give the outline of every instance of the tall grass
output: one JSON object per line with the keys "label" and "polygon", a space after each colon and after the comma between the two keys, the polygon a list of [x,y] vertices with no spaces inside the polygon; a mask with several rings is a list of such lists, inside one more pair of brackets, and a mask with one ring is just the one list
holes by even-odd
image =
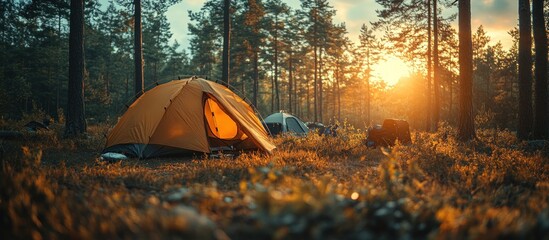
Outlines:
{"label": "tall grass", "polygon": [[414,143],[406,146],[398,145],[390,149],[369,149],[364,146],[364,133],[346,126],[341,129],[337,137],[311,135],[305,138],[286,136],[274,139],[279,149],[272,155],[246,153],[234,158],[211,159],[206,157],[170,159],[130,160],[114,163],[101,162],[97,156],[104,143],[107,126],[91,126],[89,136],[74,140],[64,139],[59,125],[51,132],[39,133],[40,137],[21,141],[4,141],[0,182],[0,208],[1,234],[3,239],[22,238],[177,238],[202,239],[352,239],[440,238],[444,239],[515,238],[543,239],[549,231],[549,185],[547,149],[531,151],[509,132],[492,130],[479,131],[477,140],[466,143],[456,141],[452,128],[444,126],[435,134],[417,132],[412,134]]}

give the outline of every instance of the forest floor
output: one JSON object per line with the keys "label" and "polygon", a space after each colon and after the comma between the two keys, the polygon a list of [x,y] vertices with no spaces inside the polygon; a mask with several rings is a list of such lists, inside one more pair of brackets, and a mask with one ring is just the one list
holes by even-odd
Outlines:
{"label": "forest floor", "polygon": [[549,239],[549,147],[538,149],[517,140],[509,131],[479,130],[477,140],[466,143],[455,141],[453,129],[445,126],[435,133],[413,132],[413,144],[386,149],[369,149],[364,146],[365,133],[347,126],[342,129],[337,137],[322,137],[313,134],[305,138],[283,137],[275,139],[278,149],[271,155],[247,153],[234,158],[224,157],[218,158],[200,157],[141,160],[132,159],[111,163],[98,159],[108,128],[106,124],[90,126],[88,137],[76,139],[62,139],[62,125],[54,126],[52,131],[25,135],[23,140],[0,140],[0,233],[3,239],[25,238],[44,239],[68,238],[83,239],[117,238],[250,239],[476,239],[512,238],[531,239]]}

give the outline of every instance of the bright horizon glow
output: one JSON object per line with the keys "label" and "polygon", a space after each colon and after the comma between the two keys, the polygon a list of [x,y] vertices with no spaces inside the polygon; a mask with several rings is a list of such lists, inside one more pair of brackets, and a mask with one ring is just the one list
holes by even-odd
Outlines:
{"label": "bright horizon glow", "polygon": [[404,61],[399,58],[394,56],[391,56],[377,64],[372,66],[373,73],[377,79],[386,83],[388,87],[393,87],[398,83],[401,78],[406,77],[410,75],[411,69]]}

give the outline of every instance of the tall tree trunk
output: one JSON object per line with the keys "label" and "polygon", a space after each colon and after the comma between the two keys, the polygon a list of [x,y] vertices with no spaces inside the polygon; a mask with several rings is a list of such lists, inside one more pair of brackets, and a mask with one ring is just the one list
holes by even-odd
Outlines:
{"label": "tall tree trunk", "polygon": [[549,139],[549,110],[548,106],[549,104],[547,71],[548,73],[548,50],[546,28],[544,18],[543,4],[544,0],[533,0],[532,10],[533,20],[533,29],[536,53],[535,60],[535,108],[534,131],[534,137],[538,139]]}
{"label": "tall tree trunk", "polygon": [[311,105],[310,88],[310,75],[307,74],[306,77],[306,91],[307,115],[308,120],[310,121],[311,117]]}
{"label": "tall tree trunk", "polygon": [[125,99],[127,100],[129,97],[129,78],[131,77],[127,76],[126,75],[125,84],[126,84],[125,89]]}
{"label": "tall tree trunk", "polygon": [[434,67],[433,71],[434,85],[433,83],[434,91],[433,114],[432,120],[433,122],[433,129],[435,132],[438,128],[438,124],[440,117],[440,99],[439,64],[439,53],[438,46],[439,42],[438,37],[439,33],[438,22],[438,8],[437,4],[438,0],[433,0],[433,34],[434,40],[433,53]]}
{"label": "tall tree trunk", "polygon": [[153,70],[153,75],[152,79],[153,81],[151,82],[156,83],[157,81],[157,62],[155,59],[152,64]]}
{"label": "tall tree trunk", "polygon": [[368,127],[371,123],[371,97],[370,74],[371,70],[369,65],[367,70],[366,87],[366,104],[367,110],[366,108],[367,114],[367,121]]}
{"label": "tall tree trunk", "polygon": [[[274,112],[275,102],[275,87],[274,78],[274,74],[273,72],[273,77],[271,77],[271,112]],[[273,69],[272,71],[274,71]]]}
{"label": "tall tree trunk", "polygon": [[134,84],[135,88],[134,90],[136,100],[144,91],[143,55],[142,48],[142,31],[141,8],[141,0],[134,0],[134,17],[135,21],[134,26],[134,57],[135,75]]}
{"label": "tall tree trunk", "polygon": [[449,94],[448,119],[452,120],[448,122],[455,122],[454,120],[453,103],[453,80],[450,79],[448,87],[449,89]]}
{"label": "tall tree trunk", "polygon": [[474,119],[473,113],[472,96],[473,61],[472,56],[471,22],[471,7],[470,0],[459,0],[459,49],[460,81],[459,110],[458,139],[462,141],[467,141],[475,138]]}
{"label": "tall tree trunk", "polygon": [[319,63],[318,80],[319,84],[318,88],[319,96],[319,121],[322,122],[323,122],[323,88],[322,71],[323,65],[322,56],[322,52],[323,50],[321,46],[319,49]]}
{"label": "tall tree trunk", "polygon": [[314,94],[314,122],[318,122],[318,118],[317,109],[318,103],[317,99],[318,93],[317,89],[318,83],[318,69],[317,65],[318,61],[317,56],[317,47],[315,42],[314,45],[314,81],[313,86],[314,86],[313,90]]}
{"label": "tall tree trunk", "polygon": [[278,21],[278,17],[276,14],[275,18],[275,22],[274,41],[274,73],[275,93],[275,100],[276,110],[279,111],[280,109],[280,92],[278,78],[278,72],[279,74],[278,67]]}
{"label": "tall tree trunk", "polygon": [[72,137],[86,132],[86,128],[84,104],[84,43],[83,39],[84,27],[84,9],[83,0],[71,0],[69,45],[69,72],[68,95],[65,135],[67,137]]}
{"label": "tall tree trunk", "polygon": [[224,27],[223,42],[222,65],[222,82],[225,86],[229,86],[230,70],[230,30],[231,26],[230,21],[230,0],[224,0]]}
{"label": "tall tree trunk", "polygon": [[258,99],[259,83],[259,68],[258,59],[259,51],[260,50],[256,49],[254,51],[253,68],[254,66],[253,75],[253,106],[257,108]]}
{"label": "tall tree trunk", "polygon": [[293,76],[292,71],[293,73],[292,66],[292,51],[290,48],[288,62],[289,80],[289,89],[288,93],[289,99],[289,112],[292,113],[293,113],[294,108],[293,107],[293,83]]}
{"label": "tall tree trunk", "polygon": [[371,69],[370,50],[370,48],[368,48],[367,51],[367,57],[366,84],[366,96],[367,120],[366,118],[368,126],[370,126],[371,122],[371,92],[370,85]]}
{"label": "tall tree trunk", "polygon": [[317,54],[318,46],[318,14],[316,7],[313,11],[313,20],[314,18],[313,27],[313,39],[314,61],[314,122],[318,122],[317,105],[318,107],[318,58]]}
{"label": "tall tree trunk", "polygon": [[339,69],[337,65],[339,64],[337,62],[336,67],[334,73],[335,75],[333,80],[332,89],[332,114],[331,114],[333,118],[336,118],[337,116],[336,112],[337,110],[337,104],[336,87],[336,83],[338,80],[338,73]]}
{"label": "tall tree trunk", "polygon": [[427,31],[428,35],[427,58],[427,99],[426,98],[427,105],[426,109],[427,113],[425,114],[426,118],[425,127],[427,131],[431,131],[431,124],[432,124],[431,120],[432,98],[431,100],[432,94],[432,90],[431,86],[432,80],[432,58],[431,60],[432,52],[432,46],[431,41],[432,43],[431,21],[432,20],[431,13],[431,0],[427,0],[427,12],[428,10],[427,17],[428,24]]}
{"label": "tall tree trunk", "polygon": [[529,0],[519,0],[519,55],[518,59],[519,75],[519,125],[517,131],[517,137],[524,140],[530,138],[533,122],[532,99],[532,70],[531,53],[532,41],[531,37],[530,2]]}
{"label": "tall tree trunk", "polygon": [[301,117],[302,117],[301,106],[298,95],[298,81],[301,79],[297,76],[295,76],[293,82],[293,89],[294,108],[297,113],[298,111],[298,115]]}
{"label": "tall tree trunk", "polygon": [[[60,106],[60,101],[61,83],[62,85],[61,79],[63,78],[59,77],[57,78],[56,91],[56,112],[59,110]],[[62,34],[61,32],[61,28],[62,10],[61,5],[59,5],[58,8],[58,34],[60,39]],[[60,41],[59,51],[59,55],[62,55],[63,48],[62,43],[63,45],[63,41]],[[60,57],[57,62],[57,66],[61,66],[60,59]],[[56,120],[59,116],[56,115]]]}
{"label": "tall tree trunk", "polygon": [[[336,83],[337,97],[337,120],[341,121],[341,92],[339,77],[340,79],[339,75],[336,79]],[[344,75],[342,74],[337,74],[340,75]],[[341,72],[343,72],[342,70]]]}

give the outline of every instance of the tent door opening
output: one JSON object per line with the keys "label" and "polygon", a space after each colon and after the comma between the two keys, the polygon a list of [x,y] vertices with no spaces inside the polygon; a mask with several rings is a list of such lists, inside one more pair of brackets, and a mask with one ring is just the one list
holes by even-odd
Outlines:
{"label": "tent door opening", "polygon": [[246,134],[242,132],[238,124],[223,108],[216,99],[208,95],[206,95],[204,102],[204,114],[206,125],[207,125],[206,129],[210,146],[210,148],[217,149],[221,147],[230,147],[248,138]]}

